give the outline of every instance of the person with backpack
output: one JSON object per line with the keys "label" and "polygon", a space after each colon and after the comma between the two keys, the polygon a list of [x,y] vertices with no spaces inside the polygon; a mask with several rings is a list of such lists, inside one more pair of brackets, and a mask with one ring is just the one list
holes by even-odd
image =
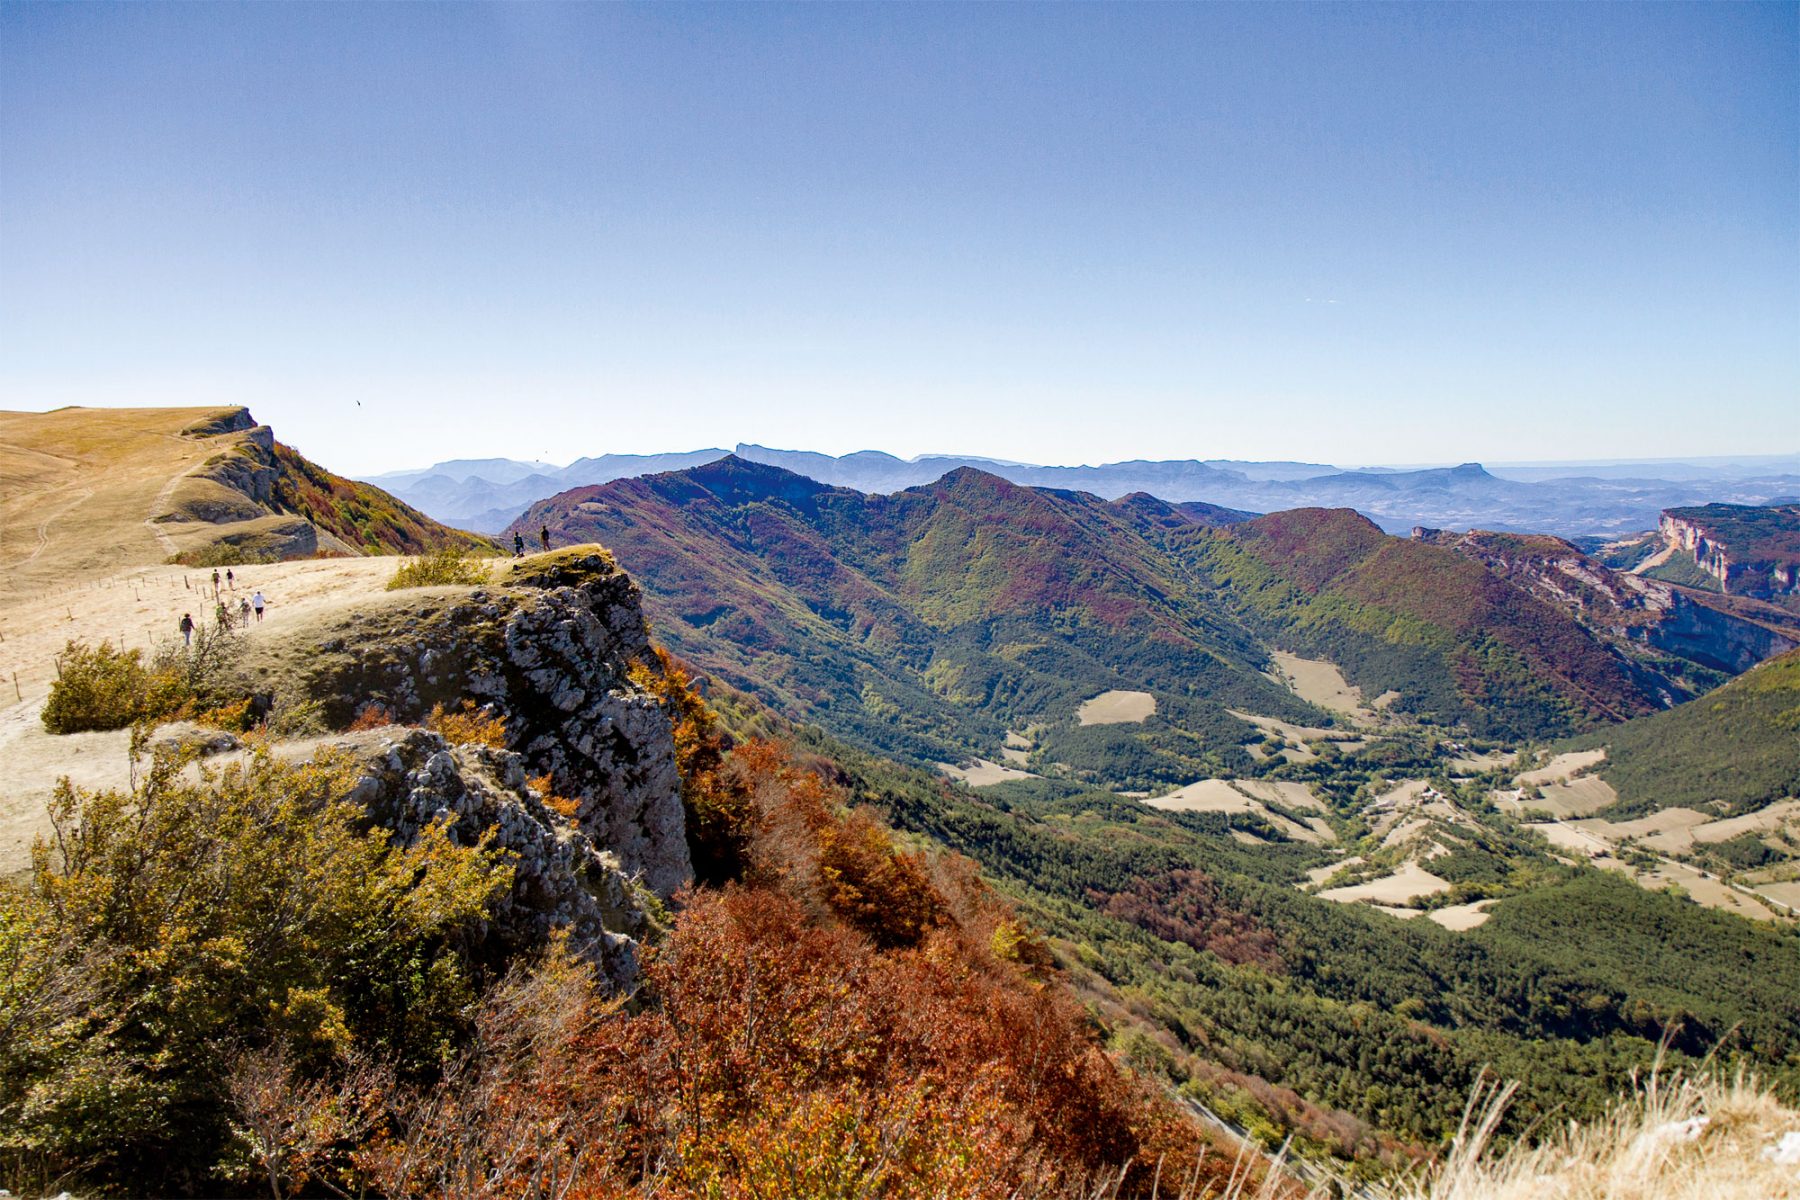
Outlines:
{"label": "person with backpack", "polygon": [[184,647],[191,646],[191,641],[195,625],[190,613],[184,613],[180,620],[178,628],[184,638]]}
{"label": "person with backpack", "polygon": [[524,547],[524,541],[521,533],[515,532],[514,543],[515,557],[523,558],[525,552]]}

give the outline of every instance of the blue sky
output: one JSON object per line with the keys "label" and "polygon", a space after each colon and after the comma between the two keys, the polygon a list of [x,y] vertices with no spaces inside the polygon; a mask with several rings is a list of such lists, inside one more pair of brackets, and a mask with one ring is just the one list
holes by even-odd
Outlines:
{"label": "blue sky", "polygon": [[1491,461],[1790,451],[1800,446],[1800,9],[1793,5],[729,5],[6,5],[0,6],[0,407],[240,402],[327,466],[354,473],[488,453],[553,459],[747,442],[821,450],[953,451],[1065,464],[1136,457],[1296,458],[1341,462]]}

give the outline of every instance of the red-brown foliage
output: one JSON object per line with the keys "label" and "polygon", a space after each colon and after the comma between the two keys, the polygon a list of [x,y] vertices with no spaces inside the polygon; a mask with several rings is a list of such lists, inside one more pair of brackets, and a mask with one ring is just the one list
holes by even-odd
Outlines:
{"label": "red-brown foliage", "polygon": [[1126,891],[1108,894],[1090,890],[1090,898],[1110,916],[1129,922],[1164,940],[1183,942],[1197,949],[1210,951],[1229,962],[1254,964],[1273,973],[1286,973],[1274,934],[1225,902],[1216,883],[1205,872],[1195,869],[1176,869],[1163,876],[1136,880]]}
{"label": "red-brown foliage", "polygon": [[335,1166],[309,1161],[312,1178],[339,1177],[389,1195],[723,1198],[783,1196],[986,1197],[1086,1195],[1130,1165],[1117,1196],[1149,1196],[1159,1169],[1164,1196],[1186,1183],[1220,1183],[1229,1155],[1202,1156],[1203,1132],[1103,1052],[1086,1013],[1063,986],[1038,980],[1048,956],[1015,953],[1029,939],[1007,907],[980,883],[966,859],[931,859],[897,850],[888,831],[868,813],[843,813],[830,786],[775,745],[752,743],[734,755],[729,769],[757,810],[749,881],[687,893],[669,938],[646,956],[637,1012],[603,998],[589,971],[561,944],[492,992],[476,1020],[476,1043],[430,1087],[385,1083],[372,1103],[365,1070],[350,1072],[364,1091],[324,1109],[384,1112],[377,1134],[361,1136]]}

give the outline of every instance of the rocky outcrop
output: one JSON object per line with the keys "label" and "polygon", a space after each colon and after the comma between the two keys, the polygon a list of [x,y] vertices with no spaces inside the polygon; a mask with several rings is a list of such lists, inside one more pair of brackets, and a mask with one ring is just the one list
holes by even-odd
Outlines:
{"label": "rocky outcrop", "polygon": [[1664,510],[1658,527],[1667,545],[1676,552],[1690,557],[1695,567],[1716,579],[1724,593],[1772,600],[1800,594],[1800,505],[1773,505],[1765,507],[1717,504],[1695,508]]}
{"label": "rocky outcrop", "polygon": [[[637,943],[648,926],[647,909],[693,880],[670,720],[660,703],[632,678],[636,670],[656,670],[636,586],[599,547],[586,547],[535,558],[511,570],[499,586],[426,588],[379,594],[318,622],[246,643],[243,667],[264,701],[311,702],[334,728],[386,719],[384,724],[278,748],[278,754],[313,754],[330,747],[355,756],[361,777],[352,796],[404,841],[433,821],[449,817],[457,840],[470,844],[484,835],[513,855],[514,885],[495,911],[490,932],[504,951],[537,944],[555,930],[567,930],[574,946],[598,964],[615,987],[629,988],[636,976]],[[503,722],[505,748],[460,744],[418,727],[437,705],[459,713],[466,703]]]}
{"label": "rocky outcrop", "polygon": [[642,894],[614,854],[601,848],[587,831],[550,809],[529,785],[523,756],[476,745],[451,746],[439,735],[415,728],[394,727],[365,733],[339,745],[357,757],[362,773],[351,796],[406,845],[432,822],[449,819],[453,837],[468,845],[487,835],[491,846],[508,852],[513,870],[513,885],[492,911],[489,933],[507,951],[540,945],[555,931],[566,931],[574,948],[595,963],[615,990],[630,990],[638,975],[638,945],[649,924]]}
{"label": "rocky outcrop", "polygon": [[453,711],[467,701],[504,720],[506,745],[530,776],[550,774],[555,792],[576,801],[575,828],[653,891],[666,897],[693,878],[669,718],[657,700],[631,679],[633,664],[654,664],[637,587],[596,547],[532,559],[528,570],[514,569],[503,586],[418,589],[385,594],[330,621],[266,642],[246,667],[260,677],[262,690],[318,703],[327,722],[341,729],[377,707],[398,723],[421,723],[437,704]]}
{"label": "rocky outcrop", "polygon": [[320,555],[358,556],[366,551],[418,553],[450,544],[492,550],[486,539],[438,524],[377,488],[331,474],[276,441],[272,428],[257,424],[246,408],[223,410],[181,432],[217,451],[166,487],[150,520],[183,562],[218,561],[227,547],[237,552],[238,561],[275,561]]}
{"label": "rocky outcrop", "polygon": [[1713,670],[1734,674],[1800,645],[1800,631],[1774,613],[1754,613],[1724,597],[1714,597],[1647,577],[1611,569],[1559,537],[1480,531],[1458,533],[1419,527],[1412,537],[1450,548],[1485,565],[1492,572],[1536,596],[1568,610],[1593,631],[1609,638],[1622,652],[1639,659],[1641,668],[1662,673],[1664,685],[1678,695],[1688,689],[1654,659],[1669,654]]}

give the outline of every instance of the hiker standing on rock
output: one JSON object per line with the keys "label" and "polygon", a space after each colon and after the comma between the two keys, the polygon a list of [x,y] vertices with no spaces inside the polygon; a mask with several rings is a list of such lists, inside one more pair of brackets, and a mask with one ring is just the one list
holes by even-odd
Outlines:
{"label": "hiker standing on rock", "polygon": [[184,613],[179,623],[179,628],[184,640],[184,647],[191,646],[191,639],[195,628],[195,624],[190,614]]}
{"label": "hiker standing on rock", "polygon": [[524,541],[521,533],[515,532],[514,543],[515,557],[524,557]]}
{"label": "hiker standing on rock", "polygon": [[546,525],[540,528],[540,536],[542,547],[545,552],[549,551],[551,547],[550,533]]}
{"label": "hiker standing on rock", "polygon": [[258,589],[254,594],[250,602],[255,615],[255,619],[259,624],[262,620],[266,602],[264,596]]}

